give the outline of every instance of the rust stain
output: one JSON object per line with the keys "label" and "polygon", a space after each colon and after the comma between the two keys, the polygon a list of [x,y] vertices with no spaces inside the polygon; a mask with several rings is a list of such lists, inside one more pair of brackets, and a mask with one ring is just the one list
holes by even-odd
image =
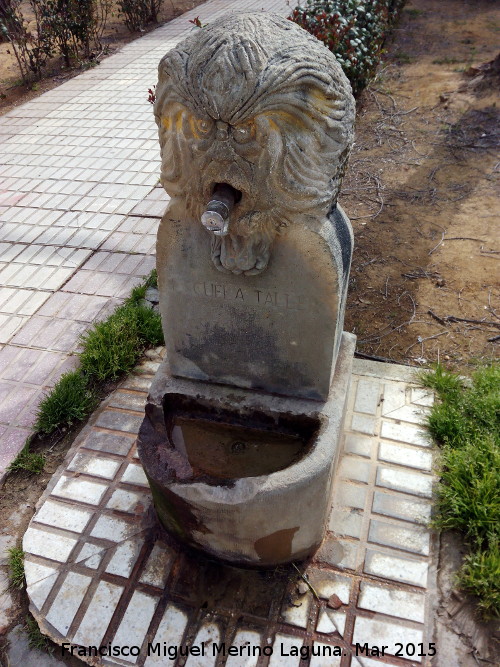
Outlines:
{"label": "rust stain", "polygon": [[271,561],[273,562],[286,561],[290,559],[292,551],[292,541],[295,534],[299,529],[299,527],[279,530],[255,541],[254,547],[261,561],[266,562]]}

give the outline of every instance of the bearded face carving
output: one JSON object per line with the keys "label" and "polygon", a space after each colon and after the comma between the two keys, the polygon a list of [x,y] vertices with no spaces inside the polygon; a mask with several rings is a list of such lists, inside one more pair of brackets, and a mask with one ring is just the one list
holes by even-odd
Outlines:
{"label": "bearded face carving", "polygon": [[341,181],[353,139],[354,103],[347,80],[331,52],[316,39],[295,24],[280,17],[263,12],[258,14],[231,14],[196,31],[163,58],[160,64],[154,112],[159,131],[162,161],[161,183],[173,199],[182,199],[189,217],[198,222],[220,186],[232,193],[232,205],[228,209],[227,231],[211,235],[211,258],[216,267],[223,272],[251,275],[261,273],[269,263],[274,238],[292,224],[319,225],[336,205]]}

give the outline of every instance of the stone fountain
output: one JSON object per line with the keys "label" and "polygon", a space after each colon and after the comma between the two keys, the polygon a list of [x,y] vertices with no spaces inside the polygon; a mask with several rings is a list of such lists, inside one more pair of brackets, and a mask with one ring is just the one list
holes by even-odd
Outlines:
{"label": "stone fountain", "polygon": [[265,12],[230,14],[194,32],[161,60],[154,111],[159,130],[162,163],[161,182],[172,199],[160,224],[157,242],[157,263],[161,311],[167,354],[151,388],[138,441],[139,454],[152,490],[158,516],[164,527],[182,541],[215,556],[239,564],[269,566],[310,556],[321,543],[330,506],[355,339],[342,329],[353,243],[351,224],[336,200],[352,143],[355,108],[348,81],[330,51],[296,24]]}

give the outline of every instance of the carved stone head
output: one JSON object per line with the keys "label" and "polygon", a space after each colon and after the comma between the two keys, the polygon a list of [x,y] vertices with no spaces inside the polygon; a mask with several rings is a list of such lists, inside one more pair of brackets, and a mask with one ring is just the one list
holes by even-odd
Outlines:
{"label": "carved stone head", "polygon": [[276,15],[262,12],[230,14],[194,32],[161,60],[154,112],[159,129],[162,162],[161,181],[170,197],[184,200],[186,210],[194,220],[199,220],[218,186],[229,186],[236,195],[226,235],[212,235],[211,259],[219,270],[233,273],[258,274],[268,265],[273,239],[289,225],[302,224],[315,228],[323,222],[336,203],[341,181],[352,144],[355,107],[349,83],[332,53],[319,41],[297,25]]}

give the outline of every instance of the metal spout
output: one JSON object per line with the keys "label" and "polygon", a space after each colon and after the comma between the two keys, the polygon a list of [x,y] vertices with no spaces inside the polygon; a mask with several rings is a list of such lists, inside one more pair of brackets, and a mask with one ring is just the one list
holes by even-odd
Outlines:
{"label": "metal spout", "polygon": [[229,232],[229,221],[231,212],[237,200],[239,193],[232,186],[225,184],[217,184],[215,188],[211,199],[201,217],[201,221],[204,227],[210,232],[217,236],[226,236]]}

